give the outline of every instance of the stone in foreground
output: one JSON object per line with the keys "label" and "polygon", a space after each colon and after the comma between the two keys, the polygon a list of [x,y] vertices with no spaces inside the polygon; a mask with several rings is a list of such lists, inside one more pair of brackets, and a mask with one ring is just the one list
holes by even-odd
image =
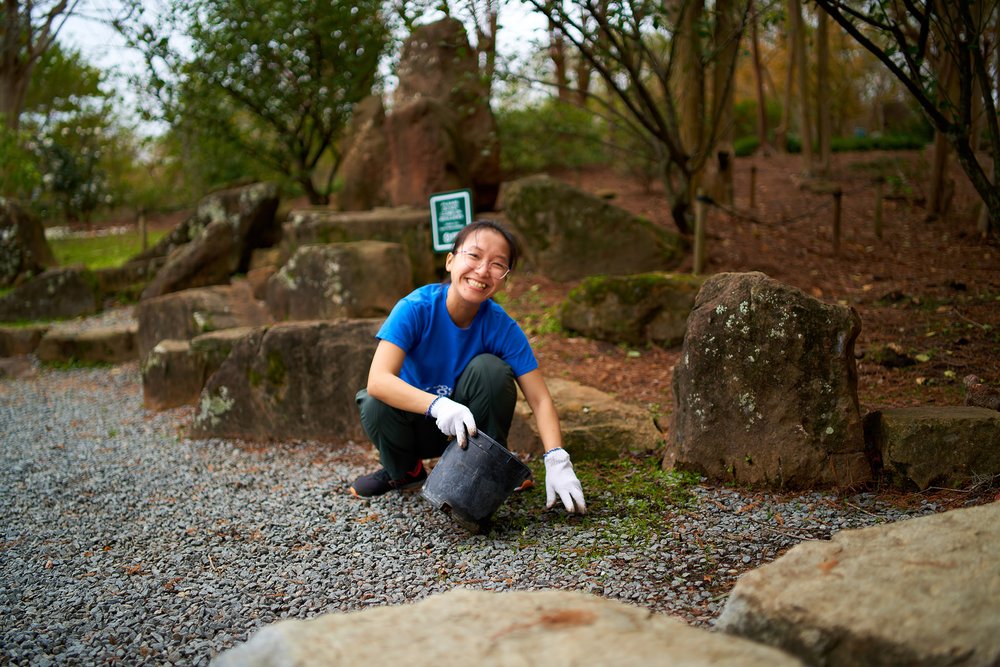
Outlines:
{"label": "stone in foreground", "polygon": [[941,406],[886,409],[868,414],[864,422],[866,442],[882,465],[882,471],[888,479],[899,486],[915,485],[920,491],[935,486],[956,488],[1000,475],[1000,412],[981,407],[961,406]]}
{"label": "stone in foreground", "polygon": [[721,630],[788,651],[810,664],[831,666],[878,665],[938,666],[942,665],[983,666],[1000,664],[1000,559],[996,558],[1000,538],[1000,502],[876,527],[841,532],[828,542],[806,542],[795,547],[777,561],[741,576],[717,622]]}
{"label": "stone in foreground", "polygon": [[353,613],[324,615],[310,620],[286,620],[261,630],[247,642],[215,657],[214,667],[275,667],[282,665],[313,667],[332,665],[410,665],[414,667],[450,665],[506,666],[539,665],[614,665],[618,667],[646,665],[772,667],[802,664],[797,660],[777,650],[735,638],[687,626],[678,620],[619,602],[571,591],[492,592],[458,589],[409,605],[375,608]]}

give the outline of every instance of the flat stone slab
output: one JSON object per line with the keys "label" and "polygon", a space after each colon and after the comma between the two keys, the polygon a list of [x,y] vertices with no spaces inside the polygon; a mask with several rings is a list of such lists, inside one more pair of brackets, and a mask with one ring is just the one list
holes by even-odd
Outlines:
{"label": "flat stone slab", "polygon": [[45,324],[38,325],[18,326],[0,326],[0,357],[14,357],[33,353],[44,335],[49,330],[49,326]]}
{"label": "flat stone slab", "polygon": [[200,358],[192,352],[190,340],[167,339],[157,343],[145,358],[142,365],[143,399],[145,408],[152,410],[163,410],[186,405],[197,405],[205,379],[204,366]]}
{"label": "flat stone slab", "polygon": [[138,325],[134,322],[130,322],[79,330],[59,327],[50,329],[41,340],[36,350],[36,354],[41,361],[46,362],[120,363],[138,359],[138,347],[137,343]]}
{"label": "flat stone slab", "polygon": [[[574,460],[613,460],[625,455],[650,456],[662,449],[664,437],[655,424],[653,417],[648,411],[619,401],[598,389],[560,378],[549,378],[547,384],[559,416],[564,446],[571,454]],[[540,456],[544,450],[531,409],[524,397],[519,393],[508,443],[513,451]]]}
{"label": "flat stone slab", "polygon": [[634,606],[578,592],[567,591],[491,592],[456,589],[409,605],[373,608],[359,612],[329,614],[308,620],[287,620],[264,628],[245,643],[221,654],[210,663],[216,667],[274,667],[281,666],[316,667],[335,665],[406,665],[414,667],[452,665],[502,666],[549,665],[635,665],[775,667],[803,664],[780,651],[741,639],[687,626],[681,621]]}
{"label": "flat stone slab", "polygon": [[1000,412],[981,407],[965,406],[941,406],[886,409],[866,415],[864,423],[866,445],[881,462],[883,475],[899,486],[915,486],[922,491],[932,486],[958,488],[1000,475]]}
{"label": "flat stone slab", "polygon": [[716,625],[723,631],[783,649],[814,665],[836,666],[873,665],[941,666],[945,665],[982,666],[1000,664],[1000,501],[987,505],[908,520],[889,525],[839,532],[831,540],[802,543],[774,562],[740,577]]}

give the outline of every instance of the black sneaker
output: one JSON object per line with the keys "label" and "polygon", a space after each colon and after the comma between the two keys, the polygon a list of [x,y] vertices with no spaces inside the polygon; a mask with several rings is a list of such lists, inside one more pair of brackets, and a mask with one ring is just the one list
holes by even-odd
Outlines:
{"label": "black sneaker", "polygon": [[359,498],[366,498],[379,496],[394,490],[402,490],[414,487],[423,483],[427,476],[427,472],[422,463],[420,461],[414,471],[407,472],[402,480],[391,480],[385,468],[357,478],[349,489],[351,494]]}

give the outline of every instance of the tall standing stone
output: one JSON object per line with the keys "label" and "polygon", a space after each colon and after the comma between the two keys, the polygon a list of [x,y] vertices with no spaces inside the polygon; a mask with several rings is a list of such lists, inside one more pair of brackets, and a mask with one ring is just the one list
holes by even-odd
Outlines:
{"label": "tall standing stone", "polygon": [[386,158],[387,146],[385,131],[386,113],[381,96],[371,96],[356,104],[353,110],[350,130],[344,151],[340,175],[343,185],[337,196],[337,208],[342,211],[354,211],[369,210],[379,206],[388,206],[391,202],[386,188],[387,172]]}
{"label": "tall standing stone", "polygon": [[869,481],[873,472],[865,454],[858,397],[854,345],[861,328],[860,317],[852,308],[826,304],[758,272],[717,274],[708,279],[699,293],[688,321],[680,359],[674,371],[674,409],[664,466],[694,470],[716,480],[776,488],[848,487]]}
{"label": "tall standing stone", "polygon": [[417,27],[403,45],[398,71],[399,83],[393,95],[392,111],[386,119],[388,154],[387,190],[393,205],[425,206],[431,193],[470,187],[477,210],[493,210],[501,180],[499,142],[496,123],[482,79],[475,51],[471,48],[462,23],[455,18],[446,18],[433,23]]}

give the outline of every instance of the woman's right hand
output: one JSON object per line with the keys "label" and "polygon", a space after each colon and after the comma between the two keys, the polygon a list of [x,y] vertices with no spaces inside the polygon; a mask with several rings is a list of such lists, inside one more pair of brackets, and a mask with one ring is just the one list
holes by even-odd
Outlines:
{"label": "woman's right hand", "polygon": [[433,402],[431,409],[431,416],[435,418],[437,426],[445,435],[457,437],[460,448],[465,449],[468,443],[466,434],[475,436],[477,429],[474,417],[470,410],[465,406],[446,397],[440,397]]}

